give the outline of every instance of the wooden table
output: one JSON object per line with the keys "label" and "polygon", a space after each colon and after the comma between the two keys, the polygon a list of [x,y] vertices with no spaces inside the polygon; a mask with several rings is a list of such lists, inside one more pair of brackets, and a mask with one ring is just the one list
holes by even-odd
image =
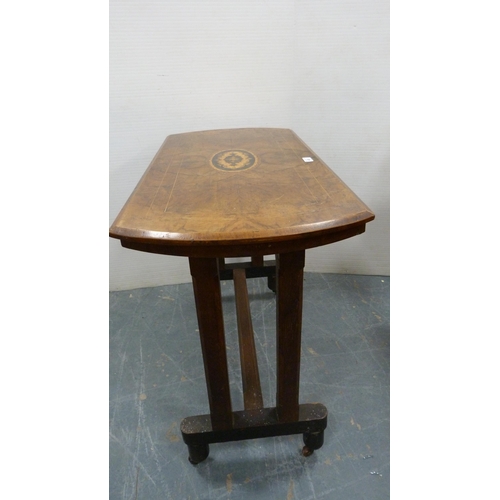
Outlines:
{"label": "wooden table", "polygon": [[[210,443],[292,434],[303,434],[305,456],[322,446],[324,430],[327,424],[327,410],[321,403],[299,404],[303,273],[306,249],[332,243],[363,233],[366,223],[374,219],[374,214],[290,129],[251,128],[187,133],[168,136],[110,229],[110,236],[120,239],[123,247],[140,251],[188,257],[193,283],[210,410],[209,414],[184,418],[180,431],[188,447],[190,463],[197,464],[208,456]],[[263,403],[245,278],[268,276],[268,286],[276,293],[277,377],[276,406],[266,407]],[[234,279],[244,400],[244,410],[233,411],[229,386],[220,283],[221,279]],[[250,257],[251,261],[229,264],[223,259],[231,257]],[[275,260],[262,259],[266,255],[276,255]]]}

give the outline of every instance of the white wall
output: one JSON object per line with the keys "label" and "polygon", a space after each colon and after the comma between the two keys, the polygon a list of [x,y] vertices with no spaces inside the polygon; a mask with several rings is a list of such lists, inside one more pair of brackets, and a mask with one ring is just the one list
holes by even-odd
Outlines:
{"label": "white wall", "polygon": [[[389,275],[389,0],[222,0],[214,1],[192,0],[139,1],[110,0],[110,225],[165,138],[170,134],[219,128],[246,127],[290,127],[331,167],[377,215],[363,235],[306,252],[306,271]],[[190,281],[187,259],[141,253],[122,248],[118,240],[110,239],[110,290],[117,290]]]}

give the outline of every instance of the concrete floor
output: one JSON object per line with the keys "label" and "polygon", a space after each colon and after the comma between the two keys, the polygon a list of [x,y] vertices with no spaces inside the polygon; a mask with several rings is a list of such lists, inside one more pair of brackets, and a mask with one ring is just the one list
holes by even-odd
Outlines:
{"label": "concrete floor", "polygon": [[[305,273],[300,403],[322,402],[329,410],[324,446],[309,457],[301,456],[302,436],[297,435],[210,445],[210,456],[196,467],[189,463],[179,427],[183,417],[208,413],[208,402],[191,284],[174,285],[110,293],[110,499],[183,499],[284,499],[385,500],[389,498],[390,471],[389,446],[389,277]],[[275,299],[264,278],[248,280],[260,375],[265,407],[275,404]],[[234,410],[243,409],[233,283],[222,282],[229,369]]]}

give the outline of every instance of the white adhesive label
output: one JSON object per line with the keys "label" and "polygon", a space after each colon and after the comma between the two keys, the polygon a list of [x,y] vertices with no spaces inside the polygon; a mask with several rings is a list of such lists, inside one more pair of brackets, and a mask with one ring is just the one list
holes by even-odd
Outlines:
{"label": "white adhesive label", "polygon": [[304,157],[302,158],[304,162],[312,162],[314,161],[313,158],[309,157]]}

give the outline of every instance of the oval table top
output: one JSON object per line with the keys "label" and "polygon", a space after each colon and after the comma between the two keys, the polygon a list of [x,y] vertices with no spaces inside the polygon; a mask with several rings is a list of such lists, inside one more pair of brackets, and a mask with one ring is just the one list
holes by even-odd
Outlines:
{"label": "oval table top", "polygon": [[231,257],[272,254],[300,250],[338,241],[364,232],[366,223],[374,219],[374,214],[346,185],[292,130],[273,128],[246,128],[183,133],[168,136],[111,227],[109,236],[119,239],[124,247],[148,252],[195,257]]}

